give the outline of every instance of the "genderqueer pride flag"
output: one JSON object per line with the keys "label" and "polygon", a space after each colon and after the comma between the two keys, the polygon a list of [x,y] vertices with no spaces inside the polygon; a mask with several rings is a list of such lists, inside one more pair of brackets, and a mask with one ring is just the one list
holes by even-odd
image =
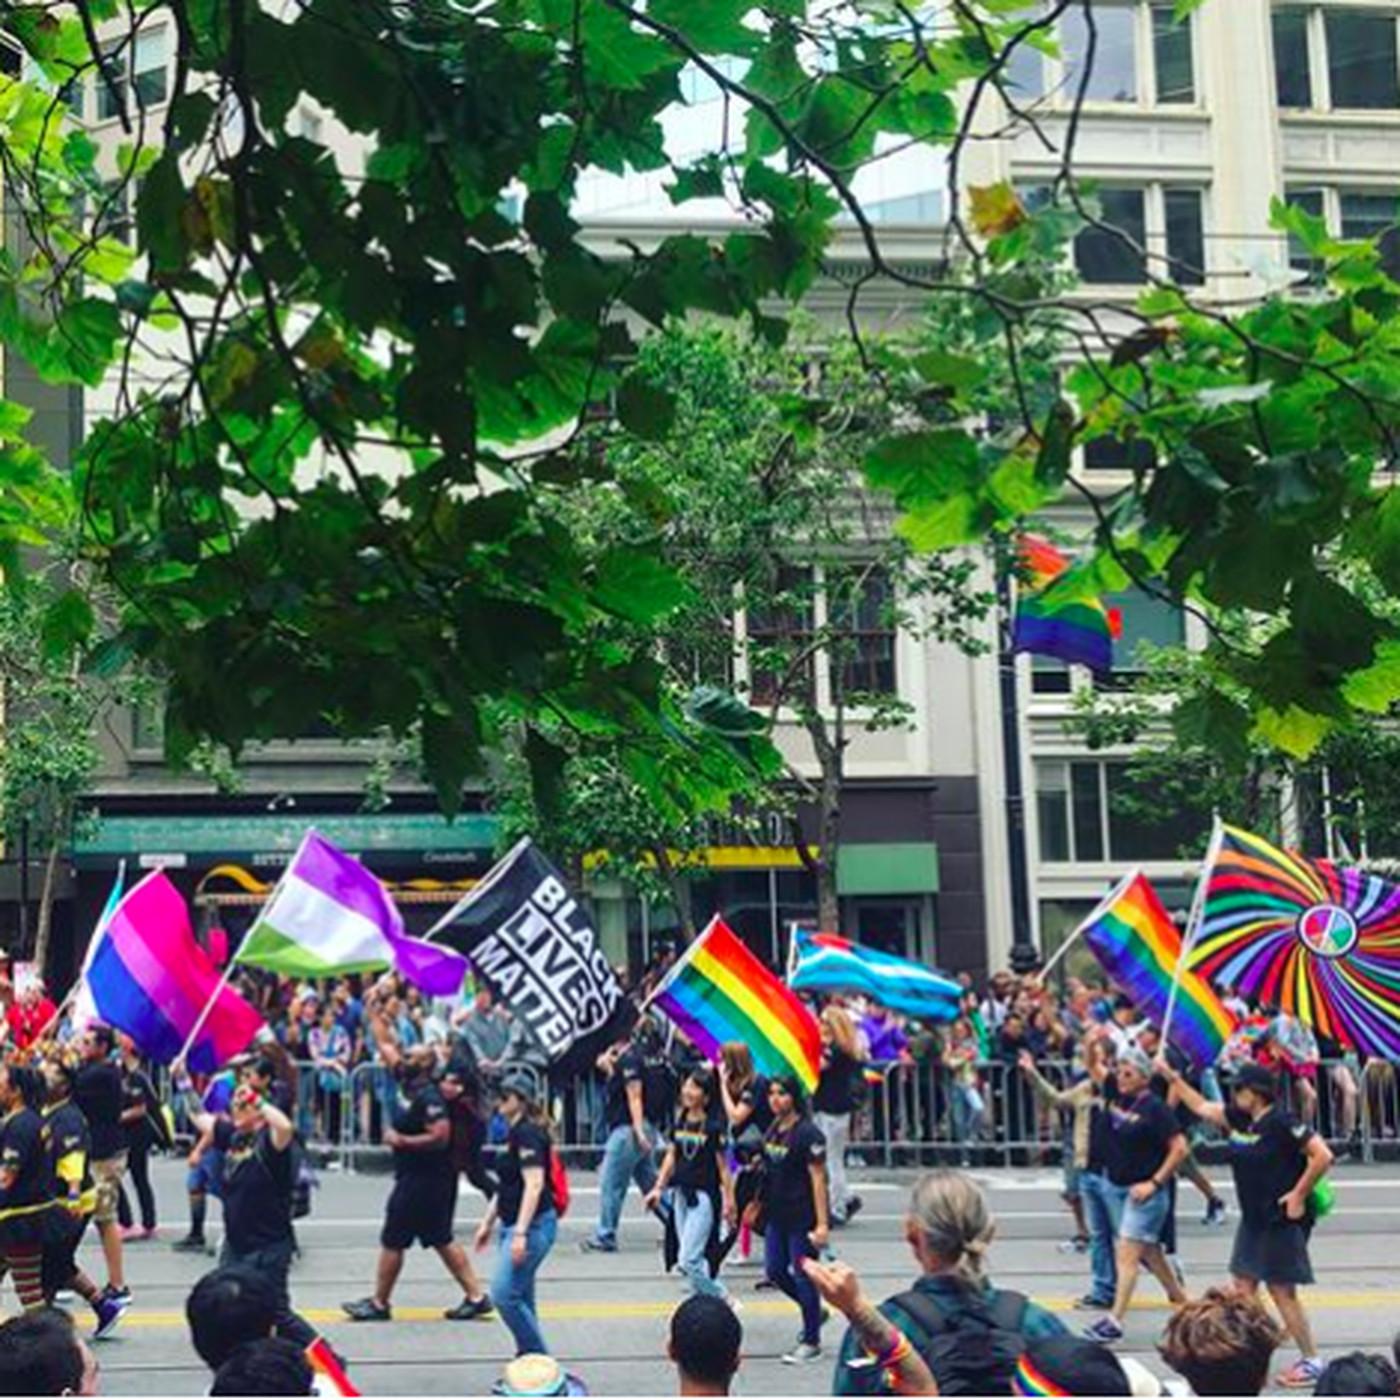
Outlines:
{"label": "genderqueer pride flag", "polygon": [[460,953],[406,935],[398,909],[378,879],[361,864],[310,828],[234,959],[294,977],[318,978],[394,968],[430,995],[452,996],[461,990],[467,962]]}

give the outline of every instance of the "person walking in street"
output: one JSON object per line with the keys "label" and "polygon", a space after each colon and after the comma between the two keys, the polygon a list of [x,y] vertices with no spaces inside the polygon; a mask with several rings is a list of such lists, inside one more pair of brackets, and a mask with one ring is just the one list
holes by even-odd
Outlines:
{"label": "person walking in street", "polygon": [[73,1098],[86,1119],[90,1136],[91,1164],[97,1194],[93,1220],[99,1235],[107,1271],[107,1294],[129,1302],[131,1295],[124,1278],[124,1247],[118,1212],[118,1194],[127,1166],[127,1150],[122,1118],[125,1101],[122,1074],[114,1059],[115,1033],[110,1026],[96,1024],[89,1027],[79,1043],[83,1063],[75,1082]]}
{"label": "person walking in street", "polygon": [[119,1033],[117,1039],[122,1074],[124,1098],[121,1118],[130,1176],[140,1210],[141,1224],[136,1226],[125,1186],[118,1187],[118,1217],[124,1240],[150,1240],[157,1235],[157,1209],[149,1173],[149,1158],[153,1149],[167,1149],[172,1145],[159,1098],[149,1077],[142,1066],[140,1054],[130,1036]]}
{"label": "person walking in street", "polygon": [[[45,1081],[38,1070],[15,1064],[0,1064],[0,1260],[8,1271],[22,1309],[27,1312],[45,1306],[42,1272],[43,1243],[49,1222],[48,1215],[55,1205],[51,1168],[41,1114],[46,1098]],[[116,1298],[119,1311],[129,1305],[129,1298]]]}
{"label": "person walking in street", "polygon": [[305,1347],[315,1340],[316,1331],[290,1308],[288,1277],[295,1249],[292,1231],[292,1197],[295,1184],[294,1127],[289,1115],[248,1084],[240,1084],[233,1094],[228,1117],[196,1114],[193,1121],[198,1132],[210,1135],[223,1163],[222,1193],[225,1233],[220,1259],[221,1266],[242,1265],[269,1280],[277,1296],[279,1334]]}
{"label": "person walking in street", "polygon": [[1274,1073],[1259,1064],[1244,1064],[1232,1078],[1230,1105],[1211,1102],[1162,1057],[1156,1064],[1184,1105],[1204,1121],[1225,1130],[1240,1211],[1230,1266],[1235,1291],[1255,1297],[1261,1284],[1266,1288],[1288,1332],[1299,1348],[1299,1359],[1276,1379],[1287,1388],[1313,1387],[1322,1373],[1322,1363],[1298,1289],[1315,1281],[1309,1255],[1309,1238],[1316,1218],[1312,1190],[1333,1165],[1333,1154],[1321,1137],[1279,1104],[1280,1084]]}
{"label": "person walking in street", "polygon": [[735,1184],[736,1205],[740,1216],[738,1251],[732,1267],[751,1267],[757,1262],[751,1258],[753,1232],[747,1209],[757,1190],[760,1177],[762,1139],[771,1123],[766,1080],[756,1072],[749,1046],[740,1040],[721,1044],[718,1080],[721,1101],[728,1124]]}
{"label": "person walking in street", "polygon": [[795,1347],[781,1358],[786,1365],[806,1365],[821,1357],[822,1305],[815,1286],[803,1268],[804,1259],[819,1257],[829,1242],[826,1142],[808,1114],[802,1085],[793,1074],[781,1074],[769,1079],[769,1097],[773,1120],[764,1140],[764,1179],[761,1191],[765,1215],[765,1273],[770,1282],[800,1306],[803,1324]]}
{"label": "person walking in street", "polygon": [[477,1231],[474,1244],[478,1253],[486,1248],[497,1225],[499,1257],[492,1287],[496,1308],[514,1338],[517,1355],[550,1354],[540,1328],[535,1293],[536,1276],[557,1238],[558,1214],[552,1188],[554,1148],[547,1119],[536,1100],[534,1085],[526,1074],[507,1072],[500,1084],[500,1110],[508,1125],[505,1153],[500,1165],[496,1193]]}
{"label": "person walking in street", "polygon": [[608,1131],[600,1173],[600,1197],[599,1218],[595,1231],[579,1243],[584,1252],[615,1253],[618,1247],[617,1233],[629,1183],[634,1180],[646,1199],[656,1184],[658,1170],[655,1159],[658,1132],[646,1115],[645,1096],[647,1066],[644,1054],[645,1022],[640,1022],[627,1036],[599,1055],[596,1065],[605,1078],[605,1125]]}
{"label": "person walking in street", "polygon": [[1116,1093],[1108,1105],[1105,1142],[1109,1205],[1117,1221],[1116,1288],[1113,1308],[1084,1331],[1087,1338],[1108,1344],[1122,1339],[1124,1320],[1144,1264],[1162,1284],[1172,1304],[1181,1304],[1187,1297],[1165,1256],[1161,1241],[1171,1207],[1170,1183],[1187,1154],[1187,1141],[1167,1104],[1150,1090],[1152,1064],[1140,1050],[1127,1046],[1117,1056]]}
{"label": "person walking in street", "polygon": [[384,1066],[395,1076],[397,1091],[391,1126],[384,1131],[383,1141],[393,1152],[394,1182],[386,1208],[373,1295],[342,1306],[346,1314],[356,1322],[390,1321],[392,1292],[403,1267],[405,1252],[414,1242],[435,1250],[463,1293],[462,1301],[444,1314],[451,1320],[467,1320],[489,1316],[493,1304],[481,1285],[464,1248],[453,1237],[459,1178],[451,1151],[451,1128],[446,1105],[433,1078],[437,1058],[432,1048],[419,1044],[403,1050],[389,1023],[384,1002],[391,982],[383,978],[365,1000],[368,1022]]}
{"label": "person walking in street", "polygon": [[850,1137],[852,1116],[857,1106],[862,1064],[856,1027],[847,1012],[836,1004],[828,1004],[819,1016],[822,1047],[820,1079],[812,1100],[814,1122],[826,1141],[830,1223],[833,1228],[841,1228],[863,1207],[862,1199],[849,1190],[845,1158]]}
{"label": "person walking in street", "polygon": [[711,1242],[722,1220],[733,1223],[736,1219],[733,1185],[728,1166],[723,1133],[713,1107],[714,1077],[708,1069],[696,1068],[681,1082],[679,1110],[657,1181],[646,1201],[648,1209],[658,1211],[663,1192],[672,1189],[674,1226],[677,1242],[678,1266],[693,1293],[726,1297],[726,1289],[710,1271]]}

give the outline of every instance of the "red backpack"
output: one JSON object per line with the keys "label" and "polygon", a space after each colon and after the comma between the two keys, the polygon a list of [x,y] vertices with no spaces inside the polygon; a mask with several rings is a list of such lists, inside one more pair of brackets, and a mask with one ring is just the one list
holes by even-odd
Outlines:
{"label": "red backpack", "polygon": [[555,1147],[551,1147],[549,1157],[548,1184],[556,1215],[562,1219],[569,1210],[571,1199],[569,1178],[561,1156]]}

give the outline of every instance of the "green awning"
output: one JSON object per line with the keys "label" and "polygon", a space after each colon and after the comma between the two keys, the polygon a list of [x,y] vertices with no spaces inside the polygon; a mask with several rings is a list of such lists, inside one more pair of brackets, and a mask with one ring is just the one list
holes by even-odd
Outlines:
{"label": "green awning", "polygon": [[933,894],[939,891],[939,862],[937,845],[932,843],[841,844],[838,850],[837,875],[838,893],[843,896],[884,896]]}
{"label": "green awning", "polygon": [[283,865],[312,824],[331,841],[352,854],[397,853],[435,863],[474,860],[491,855],[495,848],[499,823],[495,815],[465,814],[450,823],[441,814],[392,812],[330,816],[292,813],[257,815],[106,816],[74,849],[78,866],[111,866],[122,858],[152,865],[160,858],[170,865],[208,864],[223,860],[258,865]]}

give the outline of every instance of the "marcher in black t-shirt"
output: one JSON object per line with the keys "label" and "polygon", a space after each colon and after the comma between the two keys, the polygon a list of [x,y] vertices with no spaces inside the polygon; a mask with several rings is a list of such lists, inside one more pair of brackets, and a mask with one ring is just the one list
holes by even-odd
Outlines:
{"label": "marcher in black t-shirt", "polygon": [[812,1101],[814,1121],[826,1140],[828,1156],[829,1217],[832,1227],[843,1227],[862,1207],[861,1197],[849,1192],[845,1168],[845,1154],[850,1135],[852,1116],[858,1104],[862,1070],[858,1036],[854,1024],[846,1011],[833,1003],[822,1009],[819,1021],[823,1050],[819,1082]]}
{"label": "marcher in black t-shirt", "polygon": [[829,1241],[825,1139],[807,1114],[803,1085],[791,1074],[771,1077],[768,1092],[774,1120],[763,1141],[764,1175],[762,1198],[766,1216],[765,1237],[765,1265],[767,1277],[802,1308],[802,1332],[797,1346],[782,1359],[789,1364],[806,1364],[820,1358],[821,1300],[801,1264],[806,1257],[818,1257]]}
{"label": "marcher in black t-shirt", "polygon": [[1121,1050],[1116,1069],[1117,1092],[1106,1109],[1102,1142],[1109,1193],[1119,1216],[1116,1293],[1113,1308],[1084,1332],[1093,1340],[1110,1343],[1123,1337],[1122,1323],[1144,1265],[1158,1278],[1173,1303],[1184,1303],[1186,1295],[1167,1262],[1160,1240],[1170,1207],[1169,1184],[1187,1153],[1186,1139],[1167,1104],[1150,1089],[1152,1063],[1135,1047]]}
{"label": "marcher in black t-shirt", "polygon": [[294,1253],[292,1226],[292,1197],[295,1184],[294,1127],[287,1114],[246,1082],[233,1092],[228,1117],[196,1114],[193,1125],[200,1134],[210,1134],[223,1162],[222,1193],[225,1233],[220,1266],[242,1265],[269,1279],[278,1298],[277,1332],[304,1348],[316,1340],[317,1332],[290,1308],[288,1276]]}
{"label": "marcher in black t-shirt", "polygon": [[759,1188],[761,1178],[762,1140],[772,1120],[767,1081],[756,1073],[749,1046],[742,1040],[722,1043],[718,1080],[720,1099],[728,1122],[735,1176],[735,1195],[740,1221],[736,1266],[750,1266],[753,1232],[750,1223],[751,1207]]}
{"label": "marcher in black t-shirt", "polygon": [[93,1221],[100,1237],[108,1278],[106,1292],[113,1297],[130,1301],[130,1290],[125,1286],[123,1244],[118,1211],[118,1195],[127,1164],[126,1146],[121,1117],[125,1105],[122,1073],[115,1059],[115,1032],[106,1025],[94,1024],[84,1034],[80,1043],[83,1062],[75,1083],[73,1098],[87,1120],[91,1143],[91,1161],[96,1193]]}
{"label": "marcher in black t-shirt", "polygon": [[125,1187],[118,1188],[118,1216],[120,1225],[129,1238],[150,1239],[155,1236],[157,1227],[156,1202],[149,1175],[149,1158],[153,1149],[172,1146],[159,1097],[142,1064],[140,1054],[130,1036],[119,1034],[117,1038],[124,1086],[122,1125],[130,1175],[140,1212],[141,1224],[137,1232]]}
{"label": "marcher in black t-shirt", "polygon": [[678,1267],[694,1293],[726,1297],[724,1286],[711,1273],[709,1258],[721,1218],[733,1226],[737,1219],[732,1183],[726,1158],[724,1137],[714,1111],[715,1079],[709,1068],[696,1068],[683,1080],[680,1090],[680,1107],[656,1185],[648,1196],[647,1205],[656,1210],[666,1189],[673,1191],[673,1212]]}
{"label": "marcher in black t-shirt", "polygon": [[401,1048],[384,1012],[384,1002],[396,984],[392,974],[378,982],[365,997],[365,1013],[383,1064],[396,1077],[398,1093],[391,1124],[382,1139],[392,1149],[395,1179],[386,1208],[374,1293],[369,1297],[342,1306],[353,1321],[389,1321],[392,1315],[390,1299],[408,1248],[415,1242],[435,1250],[464,1293],[463,1301],[444,1315],[455,1321],[487,1316],[493,1308],[463,1247],[453,1238],[458,1176],[451,1149],[451,1127],[446,1105],[433,1079],[437,1059],[431,1047],[423,1045]]}
{"label": "marcher in black t-shirt", "polygon": [[1187,1107],[1205,1121],[1228,1131],[1229,1154],[1241,1211],[1230,1266],[1236,1289],[1253,1295],[1261,1282],[1266,1286],[1291,1336],[1298,1343],[1301,1359],[1279,1377],[1280,1384],[1300,1388],[1315,1384],[1323,1368],[1297,1288],[1314,1281],[1307,1245],[1314,1219],[1310,1198],[1314,1187],[1330,1168],[1334,1157],[1324,1140],[1278,1105],[1279,1085],[1274,1073],[1259,1064],[1244,1064],[1233,1077],[1230,1106],[1209,1101],[1160,1059],[1157,1064]]}
{"label": "marcher in black t-shirt", "polygon": [[518,1355],[550,1353],[540,1330],[535,1294],[535,1277],[557,1238],[558,1218],[552,1189],[553,1143],[547,1118],[537,1102],[536,1089],[528,1074],[507,1073],[501,1081],[499,1109],[509,1126],[505,1154],[499,1169],[499,1188],[476,1234],[475,1247],[479,1252],[489,1245],[494,1226],[499,1222],[499,1258],[492,1288],[497,1310],[513,1335]]}
{"label": "marcher in black t-shirt", "polygon": [[46,1095],[44,1080],[38,1070],[15,1065],[0,1065],[0,1258],[8,1268],[22,1307],[28,1311],[44,1304],[42,1280],[42,1245],[49,1211],[54,1205],[52,1177],[41,1111]]}
{"label": "marcher in black t-shirt", "polygon": [[116,1327],[130,1303],[107,1296],[77,1264],[76,1251],[94,1209],[96,1194],[91,1169],[90,1136],[86,1119],[71,1097],[76,1068],[66,1061],[51,1059],[42,1066],[48,1099],[43,1112],[45,1138],[55,1208],[48,1217],[43,1242],[43,1291],[50,1301],[61,1290],[71,1289],[91,1305],[96,1317],[95,1338],[106,1338]]}

